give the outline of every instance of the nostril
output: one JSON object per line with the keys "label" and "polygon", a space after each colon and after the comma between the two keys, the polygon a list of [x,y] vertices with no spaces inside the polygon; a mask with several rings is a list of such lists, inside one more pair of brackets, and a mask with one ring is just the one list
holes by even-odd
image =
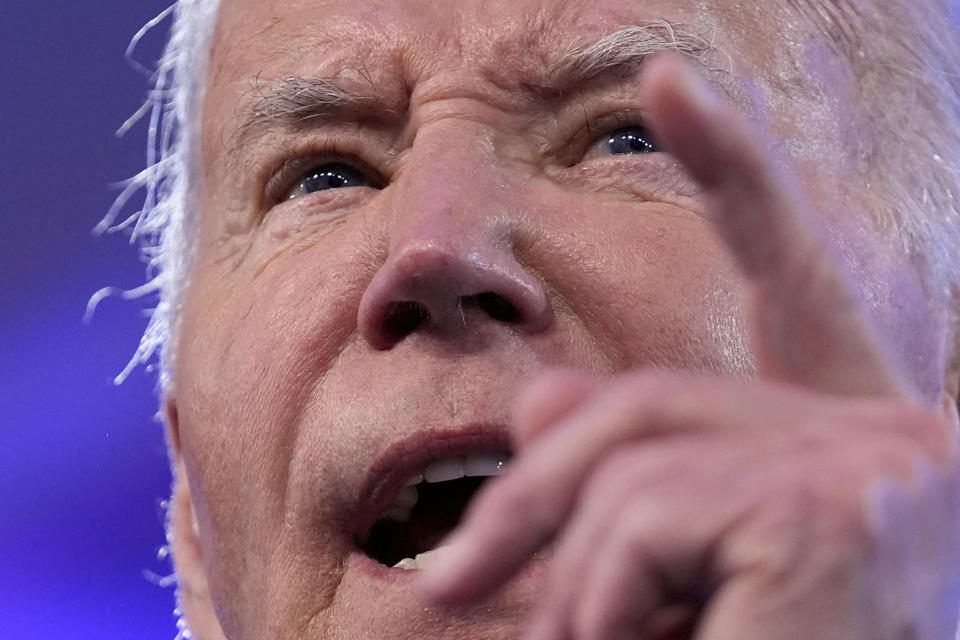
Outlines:
{"label": "nostril", "polygon": [[543,331],[551,325],[553,314],[550,301],[539,281],[508,253],[501,255],[496,248],[485,245],[468,250],[456,242],[447,243],[443,242],[419,243],[412,240],[393,250],[368,284],[357,310],[357,327],[360,337],[374,350],[387,351],[408,338],[419,335],[447,340],[471,334],[470,340],[486,335],[477,328],[480,323],[494,331],[507,331],[512,334],[531,334]]}
{"label": "nostril", "polygon": [[478,305],[488,316],[497,321],[508,323],[515,323],[520,321],[521,317],[520,313],[516,306],[504,297],[496,293],[490,292],[485,292],[476,294],[475,298]]}
{"label": "nostril", "polygon": [[385,315],[384,327],[392,340],[400,340],[416,330],[430,318],[429,310],[424,304],[416,301],[409,300],[393,302],[389,306]]}

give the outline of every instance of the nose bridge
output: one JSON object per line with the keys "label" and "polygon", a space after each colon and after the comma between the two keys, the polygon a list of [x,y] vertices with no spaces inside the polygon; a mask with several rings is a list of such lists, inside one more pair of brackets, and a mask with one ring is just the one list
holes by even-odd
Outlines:
{"label": "nose bridge", "polygon": [[546,296],[540,282],[520,264],[513,252],[511,240],[521,207],[508,186],[507,168],[498,162],[494,146],[479,124],[450,120],[429,125],[419,134],[393,184],[389,206],[389,253],[363,295],[358,320],[361,335],[377,349],[388,349],[416,331],[427,331],[448,336],[465,328],[467,316],[531,331],[543,329],[551,316]]}
{"label": "nose bridge", "polygon": [[425,244],[454,251],[469,251],[473,243],[492,243],[501,247],[509,242],[512,213],[502,200],[506,179],[500,172],[490,134],[476,123],[449,120],[430,125],[427,130],[417,136],[400,178],[392,202],[391,251],[395,252]]}

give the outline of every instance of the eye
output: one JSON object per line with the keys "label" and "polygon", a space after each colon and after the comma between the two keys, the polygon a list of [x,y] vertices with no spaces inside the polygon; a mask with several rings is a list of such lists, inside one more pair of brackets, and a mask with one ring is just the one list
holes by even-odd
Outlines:
{"label": "eye", "polygon": [[662,151],[647,129],[640,126],[631,126],[618,129],[600,139],[599,145],[601,153],[612,155],[655,153]]}
{"label": "eye", "polygon": [[369,186],[370,182],[361,170],[340,162],[328,162],[309,169],[286,194],[286,199],[295,199],[315,192],[327,190],[363,186]]}

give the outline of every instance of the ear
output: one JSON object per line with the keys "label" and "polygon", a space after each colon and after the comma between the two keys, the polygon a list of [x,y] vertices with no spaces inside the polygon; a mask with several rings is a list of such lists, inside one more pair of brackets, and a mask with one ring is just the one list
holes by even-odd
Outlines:
{"label": "ear", "polygon": [[178,585],[177,590],[178,608],[193,637],[198,640],[225,640],[225,636],[218,622],[209,589],[203,555],[199,523],[185,464],[180,436],[180,425],[176,402],[171,396],[164,400],[163,406],[173,477],[173,485],[170,511],[168,512],[167,533],[172,552]]}

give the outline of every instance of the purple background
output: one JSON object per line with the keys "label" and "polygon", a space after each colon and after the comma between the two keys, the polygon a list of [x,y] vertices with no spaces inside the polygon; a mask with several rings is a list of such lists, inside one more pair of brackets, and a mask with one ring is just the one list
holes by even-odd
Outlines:
{"label": "purple background", "polygon": [[[0,101],[0,215],[0,451],[0,638],[23,639],[172,640],[176,634],[172,590],[149,582],[144,573],[169,574],[169,563],[156,558],[163,539],[161,502],[168,494],[170,481],[161,426],[155,421],[154,377],[140,368],[119,388],[110,381],[131,356],[146,322],[141,309],[151,303],[105,299],[90,326],[81,323],[88,297],[103,285],[134,287],[143,281],[145,268],[123,235],[94,238],[90,233],[117,193],[110,186],[144,167],[144,124],[119,141],[113,133],[145,98],[147,82],[124,61],[124,49],[138,28],[165,8],[169,0],[50,0],[46,2],[6,2],[0,10],[0,59],[4,70]],[[146,39],[137,59],[153,65],[165,31],[161,29]]]}

